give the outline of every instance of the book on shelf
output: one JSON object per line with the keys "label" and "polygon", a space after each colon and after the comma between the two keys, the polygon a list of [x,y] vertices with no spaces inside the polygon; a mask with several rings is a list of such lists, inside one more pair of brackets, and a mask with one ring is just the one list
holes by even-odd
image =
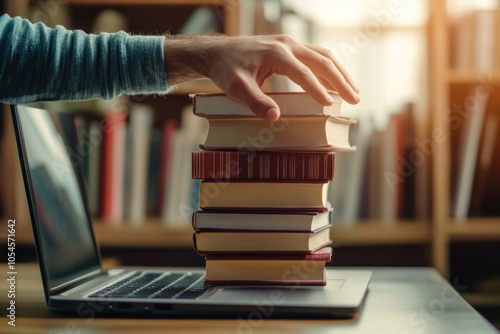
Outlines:
{"label": "book on shelf", "polygon": [[[100,176],[101,165],[102,145],[100,145],[100,141],[91,141],[91,143],[88,154],[86,158],[88,160],[86,164],[87,167],[86,174],[88,182],[89,209],[92,216],[98,216],[100,212],[101,195],[100,190],[101,181]],[[89,138],[102,138],[99,122],[95,120],[91,120],[88,124],[88,128]]]}
{"label": "book on shelf", "polygon": [[392,114],[389,119],[388,126],[382,130],[375,130],[375,125],[367,117],[362,119],[359,125],[351,133],[357,148],[356,152],[347,154],[336,152],[335,181],[331,183],[329,189],[328,200],[335,209],[332,215],[332,220],[346,224],[352,224],[364,219],[373,219],[388,222],[395,222],[401,219],[414,219],[417,213],[416,207],[418,198],[416,177],[424,167],[422,157],[425,153],[421,147],[423,140],[417,140],[415,120],[413,112],[413,104],[409,103],[404,106],[400,112]]}
{"label": "book on shelf", "polygon": [[487,71],[500,66],[500,10],[497,9],[493,10],[477,10],[459,18],[451,25],[451,67],[462,70],[468,70],[473,69],[481,71]]}
{"label": "book on shelf", "polygon": [[177,120],[170,119],[163,125],[162,134],[161,152],[160,175],[160,183],[157,206],[157,213],[162,214],[164,207],[165,199],[167,195],[166,190],[168,188],[169,176],[171,172],[170,170],[172,167],[172,158],[174,147],[174,139],[179,127]]}
{"label": "book on shelf", "polygon": [[359,124],[350,131],[350,137],[357,148],[355,152],[350,153],[338,152],[335,164],[335,182],[331,182],[328,191],[328,200],[335,209],[332,214],[332,219],[339,223],[346,224],[353,224],[359,220],[361,215],[361,208],[362,204],[367,202],[363,196],[367,193],[363,191],[363,184],[365,177],[366,163],[368,156],[369,143],[372,138],[372,126],[367,116],[359,120]]}
{"label": "book on shelf", "polygon": [[79,142],[78,146],[83,160],[83,174],[86,186],[88,198],[87,199],[90,215],[94,217],[100,215],[100,192],[101,188],[100,179],[101,161],[102,151],[101,153],[103,135],[100,126],[99,121],[82,113],[83,114],[77,113],[74,117],[75,125],[77,132],[77,138]]}
{"label": "book on shelf", "polygon": [[204,151],[202,152],[192,152],[192,179],[240,180],[294,180],[325,181],[333,181],[335,156],[334,152],[319,152],[315,153],[301,152],[265,152],[243,151]]}
{"label": "book on shelf", "polygon": [[127,152],[127,165],[129,168],[129,173],[125,175],[125,184],[129,184],[128,188],[125,192],[125,218],[130,221],[136,224],[140,223],[146,218],[146,202],[147,192],[146,192],[148,165],[150,152],[150,136],[152,131],[153,121],[153,110],[148,106],[136,104],[132,109],[130,113],[130,121],[127,129],[130,141]]}
{"label": "book on shelf", "polygon": [[153,128],[151,133],[150,144],[150,152],[148,164],[147,179],[147,201],[146,199],[147,207],[147,216],[159,216],[160,211],[159,208],[160,189],[162,189],[161,184],[164,183],[158,180],[162,180],[161,173],[161,166],[163,157],[162,146],[162,134],[161,129]]}
{"label": "book on shelf", "polygon": [[[276,92],[274,93],[267,93],[277,104],[280,110],[282,117],[297,116],[339,116],[342,100],[338,94],[334,92],[329,93],[334,102],[329,106],[324,106],[313,98],[308,94],[303,92]],[[219,117],[235,117],[239,116],[248,117],[256,117],[247,105],[224,94],[220,93],[218,94],[196,94],[193,99],[194,111],[195,115],[202,117],[212,118]]]}
{"label": "book on shelf", "polygon": [[469,216],[473,217],[483,215],[483,201],[485,198],[485,193],[488,187],[488,182],[493,178],[490,174],[494,159],[494,154],[497,144],[497,135],[499,131],[499,122],[498,115],[491,113],[487,113],[484,120],[478,155],[475,170],[474,180],[472,188],[471,201],[469,212]]}
{"label": "book on shelf", "polygon": [[[478,155],[482,126],[488,104],[488,98],[484,99],[477,99],[477,103],[469,110],[470,116],[461,118],[461,125],[456,152],[457,173],[452,181],[451,212],[454,218],[460,221],[465,220],[468,216],[471,200],[476,163]],[[472,97],[477,87],[475,86],[469,91]]]}
{"label": "book on shelf", "polygon": [[489,98],[482,124],[481,129],[480,139],[474,173],[468,217],[475,216],[497,217],[500,216],[500,208],[498,205],[498,199],[500,195],[500,178],[498,173],[498,169],[500,165],[500,121],[498,111],[500,107],[500,94],[494,92]]}
{"label": "book on shelf", "polygon": [[209,130],[205,142],[201,147],[205,150],[262,150],[285,151],[301,151],[310,152],[321,151],[328,152],[336,150],[341,151],[352,151],[356,149],[349,144],[349,127],[356,122],[351,118],[340,116],[310,116],[308,117],[294,117],[290,118],[282,117],[274,123],[255,117],[249,118],[224,117],[216,118],[209,118]]}
{"label": "book on shelf", "polygon": [[104,119],[105,129],[103,138],[102,161],[102,197],[102,216],[104,220],[115,224],[120,223],[123,219],[123,203],[124,197],[123,186],[125,158],[126,123],[127,115],[125,112],[118,111],[108,116]]}
{"label": "book on shelf", "polygon": [[231,231],[281,231],[290,232],[294,231],[303,232],[310,232],[331,226],[331,210],[324,212],[267,212],[263,211],[259,212],[247,212],[243,211],[229,212],[216,212],[198,211],[194,212],[192,224],[195,231],[212,231],[222,230]]}
{"label": "book on shelf", "polygon": [[192,207],[192,200],[196,190],[192,189],[198,184],[191,180],[191,151],[198,146],[198,144],[206,134],[206,120],[193,116],[192,107],[188,106],[182,111],[180,128],[176,133],[173,139],[173,146],[171,158],[170,157],[171,164],[165,188],[166,194],[164,200],[162,216],[164,221],[167,225],[178,224],[184,224],[189,221],[194,210],[199,206]]}
{"label": "book on shelf", "polygon": [[[325,264],[331,260],[332,249],[329,246],[318,250],[310,254],[228,254],[206,255],[206,283],[213,284],[228,284],[232,283],[245,284],[283,284],[306,285],[325,285]],[[307,273],[300,275],[294,274],[296,268],[307,268]]]}
{"label": "book on shelf", "polygon": [[198,232],[194,234],[194,244],[195,248],[200,254],[221,253],[264,253],[268,252],[295,253],[311,253],[331,243],[330,236],[330,229],[327,227],[311,232],[284,232],[256,231],[238,231],[234,232],[224,231],[210,231]]}
{"label": "book on shelf", "polygon": [[403,115],[400,113],[390,115],[389,123],[386,129],[382,131],[376,131],[373,133],[372,150],[372,166],[370,169],[370,176],[372,180],[370,192],[370,218],[378,219],[387,222],[394,222],[401,217],[403,201],[402,185],[404,181],[401,162],[403,157],[403,144],[404,140],[403,131]]}
{"label": "book on shelf", "polygon": [[223,182],[211,180],[205,180],[201,182],[200,193],[200,207],[204,210],[269,210],[274,211],[278,210],[299,211],[327,211],[329,206],[327,199],[327,191],[328,183],[316,182]]}

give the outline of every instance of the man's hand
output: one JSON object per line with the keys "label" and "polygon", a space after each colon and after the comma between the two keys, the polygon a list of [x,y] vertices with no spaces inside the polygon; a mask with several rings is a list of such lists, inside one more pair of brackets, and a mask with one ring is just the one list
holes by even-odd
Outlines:
{"label": "man's hand", "polygon": [[346,71],[329,50],[319,47],[300,42],[286,35],[254,36],[246,36],[230,37],[222,35],[208,36],[189,36],[173,35],[166,37],[164,46],[168,82],[171,86],[182,82],[205,77],[209,78],[221,89],[230,96],[245,103],[257,115],[271,121],[277,120],[280,114],[278,107],[272,99],[261,91],[260,87],[266,79],[275,73],[287,76],[323,105],[329,105],[333,103],[326,90],[337,91],[342,98],[349,103],[354,104],[359,102],[359,91]]}

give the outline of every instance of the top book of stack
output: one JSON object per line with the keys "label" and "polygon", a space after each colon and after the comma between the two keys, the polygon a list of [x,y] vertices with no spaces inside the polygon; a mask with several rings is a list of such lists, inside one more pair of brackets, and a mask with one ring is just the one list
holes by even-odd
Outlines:
{"label": "top book of stack", "polygon": [[[276,92],[274,93],[265,93],[269,96],[277,103],[280,110],[281,116],[289,117],[306,116],[339,116],[341,113],[340,109],[342,101],[341,97],[335,92],[329,92],[333,100],[333,104],[329,106],[324,106],[315,100],[308,94],[304,92]],[[196,94],[194,97],[194,114],[198,116],[207,118],[220,117],[255,117],[255,114],[244,104],[221,93],[219,94]]]}

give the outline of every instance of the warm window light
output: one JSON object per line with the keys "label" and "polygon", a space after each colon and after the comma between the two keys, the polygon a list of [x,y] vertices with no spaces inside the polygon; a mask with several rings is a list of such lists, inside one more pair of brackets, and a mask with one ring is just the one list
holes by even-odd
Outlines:
{"label": "warm window light", "polygon": [[381,1],[354,0],[348,1],[311,0],[306,2],[298,0],[286,0],[285,4],[293,8],[301,15],[312,21],[313,25],[312,42],[331,49],[348,70],[361,90],[361,101],[357,106],[343,105],[343,113],[359,117],[370,116],[379,127],[384,127],[390,114],[399,111],[407,102],[416,100],[422,92],[420,88],[425,77],[421,74],[426,72],[425,64],[426,52],[425,27],[428,11],[427,1],[423,0],[399,1],[395,0]]}

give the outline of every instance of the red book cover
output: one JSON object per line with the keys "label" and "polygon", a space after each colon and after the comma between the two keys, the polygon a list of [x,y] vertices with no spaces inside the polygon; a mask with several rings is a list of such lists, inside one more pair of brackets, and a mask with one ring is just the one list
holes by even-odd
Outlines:
{"label": "red book cover", "polygon": [[163,131],[162,141],[162,145],[160,175],[160,182],[158,204],[158,212],[160,215],[163,211],[164,200],[165,196],[167,179],[169,172],[171,164],[172,146],[173,138],[178,128],[177,121],[173,120],[169,120],[165,125]]}
{"label": "red book cover", "polygon": [[192,152],[192,179],[203,179],[226,180],[230,179],[241,180],[283,180],[306,181],[333,181],[334,177],[334,168],[335,154],[331,152],[304,153],[290,152],[265,152],[243,151],[205,151],[203,152]]}
{"label": "red book cover", "polygon": [[[296,255],[288,254],[242,254],[242,255],[230,254],[226,255],[220,254],[206,256],[207,264],[207,274],[205,283],[210,284],[263,284],[292,285],[317,285],[322,286],[326,284],[324,264],[331,260],[332,249],[329,247],[324,247],[310,254],[300,254]],[[312,275],[308,277],[293,275],[293,268],[297,266],[302,266],[312,268],[309,272]],[[245,274],[241,275],[241,270],[246,271],[251,270],[249,277]],[[306,265],[303,261],[309,261],[318,262]],[[280,273],[276,276],[275,270]],[[267,261],[273,261],[268,263],[266,264]]]}
{"label": "red book cover", "polygon": [[115,192],[118,186],[117,182],[122,182],[116,178],[117,168],[123,168],[123,162],[116,161],[117,154],[117,150],[124,150],[124,142],[118,142],[119,132],[125,128],[127,114],[120,112],[115,112],[106,118],[103,132],[102,169],[102,215],[105,220],[112,221],[117,221],[119,217],[116,211],[120,209],[117,205],[118,196]]}

